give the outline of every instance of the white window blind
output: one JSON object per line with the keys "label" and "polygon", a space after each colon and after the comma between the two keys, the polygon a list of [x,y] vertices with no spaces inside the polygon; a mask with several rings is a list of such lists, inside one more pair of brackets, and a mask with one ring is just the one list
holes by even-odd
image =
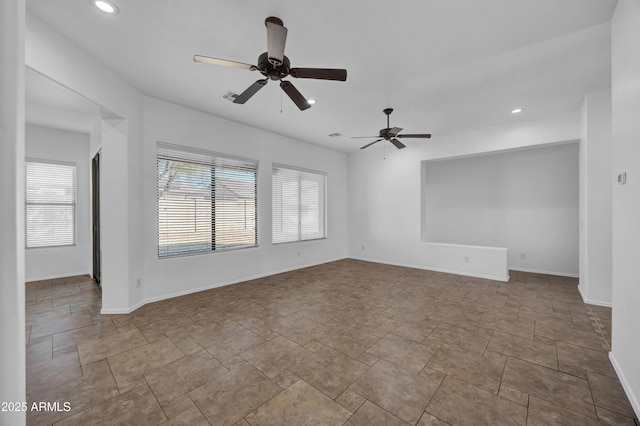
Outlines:
{"label": "white window blind", "polygon": [[273,244],[288,242],[325,238],[325,208],[326,174],[321,172],[316,172],[292,168],[287,166],[274,165],[272,171],[272,240]]}
{"label": "white window blind", "polygon": [[26,248],[65,246],[76,245],[76,165],[70,164],[45,162],[40,160],[27,159],[25,164],[26,168],[25,179],[25,210]]}
{"label": "white window blind", "polygon": [[239,159],[211,152],[166,144],[158,143],[157,160],[158,243],[158,255],[161,258],[257,246],[257,161]]}

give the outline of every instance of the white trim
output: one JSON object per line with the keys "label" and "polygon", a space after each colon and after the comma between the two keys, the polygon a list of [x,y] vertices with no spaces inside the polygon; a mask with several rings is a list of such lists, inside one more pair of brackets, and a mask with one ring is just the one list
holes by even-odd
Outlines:
{"label": "white trim", "polygon": [[612,304],[611,302],[607,302],[597,301],[588,299],[584,302],[591,305],[593,305],[600,306],[610,308],[612,308]]}
{"label": "white trim", "polygon": [[547,271],[542,270],[528,269],[508,267],[509,271],[510,270],[521,272],[534,273],[546,275],[560,276],[562,277],[579,278],[579,274],[561,272]]}
{"label": "white trim", "polygon": [[69,166],[77,167],[77,163],[75,162],[62,161],[58,160],[47,159],[43,159],[35,157],[25,157],[25,162],[39,163],[56,165]]}
{"label": "white trim", "polygon": [[89,278],[93,278],[92,277],[90,272],[77,272],[73,273],[70,273],[50,275],[42,277],[30,277],[26,279],[26,283],[28,283],[38,281],[55,279],[62,278],[67,278],[79,276],[88,276]]}
{"label": "white trim", "polygon": [[587,297],[586,298],[579,284],[578,286],[578,290],[583,301],[586,304],[601,306],[605,307],[612,308],[612,304],[611,302],[607,302],[592,300]]}
{"label": "white trim", "polygon": [[242,278],[237,280],[233,280],[178,292],[165,295],[148,298],[129,308],[123,308],[101,309],[101,314],[129,314],[147,304],[186,295],[234,284],[257,279],[301,269],[341,260],[349,258],[347,257],[340,257],[306,264],[265,273]]}
{"label": "white trim", "polygon": [[273,169],[286,169],[300,172],[321,175],[326,177],[328,172],[311,169],[304,168],[296,166],[289,165],[281,163],[272,162],[272,172],[273,174]]}
{"label": "white trim", "polygon": [[[574,144],[579,144],[580,140],[580,137],[573,139],[569,139],[551,142],[541,143],[533,145],[528,145],[509,148],[502,148],[489,151],[469,153],[470,154],[464,154],[421,160],[422,163],[439,162],[443,161],[454,160],[501,154],[542,148],[558,146]],[[507,125],[504,122],[503,124],[489,127],[497,127]],[[464,133],[470,133],[481,129],[475,129]],[[530,120],[528,119],[521,119],[520,121]],[[554,114],[546,114],[547,117]]]}
{"label": "white trim", "polygon": [[329,237],[326,236],[325,237],[313,238],[314,239],[297,240],[287,241],[276,243],[271,242],[271,245],[275,247],[278,246],[291,244],[308,242],[312,242],[321,240],[325,240]]}
{"label": "white trim", "polygon": [[584,294],[580,285],[580,282],[577,287],[580,295],[583,301],[583,303],[587,303],[588,297]]}
{"label": "white trim", "polygon": [[420,265],[416,265],[401,263],[390,262],[366,258],[356,257],[350,256],[351,259],[396,266],[418,269],[451,274],[470,277],[493,280],[497,281],[508,282],[510,278],[509,275],[505,276],[498,276],[478,274],[464,272],[444,269],[427,267]]}
{"label": "white trim", "polygon": [[508,247],[490,246],[472,245],[462,244],[444,243],[428,241],[421,241],[420,244],[426,244],[435,246],[456,247],[461,247],[475,249],[495,250],[502,251],[508,251]]}
{"label": "white trim", "polygon": [[631,386],[628,381],[615,357],[612,350],[609,354],[609,358],[629,401],[635,413],[636,418],[640,418],[640,401],[634,393]]}
{"label": "white trim", "polygon": [[138,303],[129,308],[116,308],[106,309],[102,308],[100,312],[101,315],[105,315],[107,314],[111,315],[116,314],[129,314],[133,312],[146,304],[148,302],[142,301]]}
{"label": "white trim", "polygon": [[[246,157],[238,156],[196,147],[165,142],[161,141],[157,141],[156,144],[157,151],[162,150],[171,150],[189,154],[200,155],[222,160],[226,159],[255,165],[257,170],[259,164],[259,160]],[[156,158],[160,154],[156,151]]]}

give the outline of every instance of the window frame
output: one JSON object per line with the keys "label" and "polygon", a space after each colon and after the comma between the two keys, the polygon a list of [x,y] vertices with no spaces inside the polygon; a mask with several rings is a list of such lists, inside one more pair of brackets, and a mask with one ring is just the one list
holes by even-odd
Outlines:
{"label": "window frame", "polygon": [[[271,210],[272,214],[271,227],[272,232],[271,241],[273,246],[279,245],[315,241],[323,240],[327,239],[328,234],[327,219],[327,208],[328,176],[327,172],[310,169],[278,163],[272,163],[271,173],[271,177],[272,188],[271,193],[272,197],[271,204],[272,202]],[[297,234],[297,239],[293,239],[285,241],[275,241],[275,236],[273,223],[275,218],[274,211],[275,205],[274,188],[274,171],[280,169],[299,173],[297,181],[298,185],[297,197],[298,201],[297,223],[298,227]],[[322,220],[317,221],[322,224],[322,236],[310,238],[303,238],[303,232],[302,209],[303,205],[302,200],[304,196],[302,189],[302,183],[304,174],[309,174],[322,177],[322,194],[320,198],[322,201]]]}
{"label": "window frame", "polygon": [[[25,231],[25,250],[68,248],[77,246],[78,234],[77,212],[78,200],[78,168],[77,163],[71,162],[37,158],[33,157],[25,157],[25,169],[24,173],[25,178],[24,209]],[[72,206],[72,218],[71,222],[72,230],[73,242],[69,244],[51,244],[45,245],[29,246],[28,230],[29,231],[27,210],[29,206]],[[40,164],[71,167],[73,171],[73,201],[69,203],[41,202],[30,202],[28,195],[29,191],[28,180],[28,163],[35,164]]]}
{"label": "window frame", "polygon": [[[258,220],[258,188],[259,164],[258,160],[193,147],[162,142],[158,141],[156,145],[156,252],[157,260],[162,260],[227,252],[255,248],[259,246]],[[211,213],[212,217],[209,231],[211,236],[211,249],[186,251],[170,254],[161,254],[160,202],[159,185],[159,165],[162,157],[166,160],[176,161],[209,167],[211,179],[215,178],[215,168],[221,168],[230,170],[237,166],[239,171],[243,165],[242,171],[249,171],[253,173],[253,239],[254,243],[250,245],[239,245],[225,246],[216,242],[216,229],[215,214],[217,193],[215,184],[210,187],[210,193]],[[172,159],[170,154],[162,154],[161,152],[172,152],[176,154]],[[188,157],[194,158],[191,162]],[[199,157],[202,161],[195,160]]]}

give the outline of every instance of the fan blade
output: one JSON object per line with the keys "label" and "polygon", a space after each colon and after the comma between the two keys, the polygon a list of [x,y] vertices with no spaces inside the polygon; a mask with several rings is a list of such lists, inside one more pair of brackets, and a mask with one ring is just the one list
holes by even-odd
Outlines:
{"label": "fan blade", "polygon": [[404,134],[400,135],[396,135],[396,137],[401,138],[431,138],[431,134]]}
{"label": "fan blade", "polygon": [[199,55],[195,55],[192,59],[196,62],[215,65],[231,67],[245,69],[253,71],[257,69],[257,67],[253,65],[244,63],[211,57]]}
{"label": "fan blade", "polygon": [[397,136],[399,132],[403,130],[402,128],[395,127],[390,129],[389,130],[388,135],[391,137],[395,137]]}
{"label": "fan blade", "polygon": [[267,32],[267,41],[268,59],[271,64],[276,65],[281,65],[283,62],[287,33],[287,28],[280,24],[272,21],[268,18],[266,22]]}
{"label": "fan blade", "polygon": [[287,81],[281,81],[280,86],[282,89],[298,107],[301,110],[305,110],[311,107],[307,100],[295,87],[291,82]]}
{"label": "fan blade", "polygon": [[379,138],[380,136],[378,135],[376,136],[369,136],[355,137],[351,137],[351,139],[365,138],[370,139],[375,138]]}
{"label": "fan blade", "polygon": [[401,149],[406,147],[403,143],[398,140],[394,138],[389,141],[396,147],[396,148]]}
{"label": "fan blade", "polygon": [[235,98],[233,102],[239,104],[243,104],[247,101],[254,95],[263,87],[268,83],[268,79],[263,79],[257,81],[248,88],[241,94],[236,98]]}
{"label": "fan blade", "polygon": [[366,145],[361,147],[360,149],[364,149],[384,139],[379,139],[377,140],[376,140]]}
{"label": "fan blade", "polygon": [[325,80],[346,81],[347,77],[347,69],[334,69],[312,68],[292,68],[290,71],[290,75],[296,78],[301,78],[320,79]]}

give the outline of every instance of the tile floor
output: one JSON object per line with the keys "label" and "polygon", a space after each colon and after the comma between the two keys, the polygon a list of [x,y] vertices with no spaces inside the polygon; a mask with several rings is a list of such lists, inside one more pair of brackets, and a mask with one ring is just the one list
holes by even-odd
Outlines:
{"label": "tile floor", "polygon": [[96,425],[100,424],[173,425],[473,425],[634,424],[634,414],[607,357],[611,320],[610,309],[582,304],[574,279],[513,272],[509,283],[505,283],[352,260],[344,260],[149,304],[128,315],[100,315],[100,297],[93,282],[85,276],[27,283],[27,389],[29,405],[34,401],[70,403],[71,411],[28,412],[28,425]]}

